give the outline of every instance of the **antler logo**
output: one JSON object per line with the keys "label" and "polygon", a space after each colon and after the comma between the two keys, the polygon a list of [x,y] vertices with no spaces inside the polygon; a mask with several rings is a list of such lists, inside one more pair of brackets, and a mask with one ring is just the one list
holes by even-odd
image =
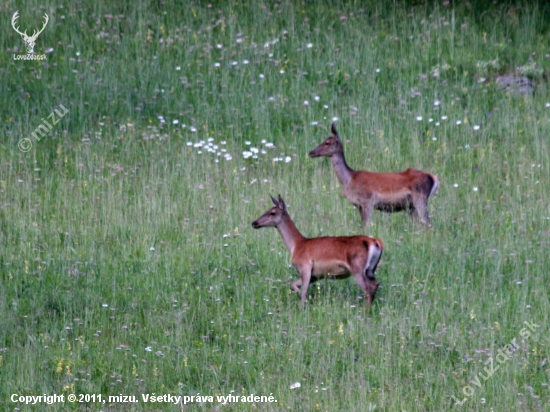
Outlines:
{"label": "antler logo", "polygon": [[27,54],[33,54],[34,50],[35,42],[38,36],[45,28],[49,20],[49,18],[47,14],[44,15],[44,22],[42,28],[38,31],[34,30],[33,34],[31,36],[27,35],[27,32],[21,32],[16,25],[16,21],[19,17],[17,10],[12,17],[12,26],[17,33],[21,35],[24,42],[26,46]]}

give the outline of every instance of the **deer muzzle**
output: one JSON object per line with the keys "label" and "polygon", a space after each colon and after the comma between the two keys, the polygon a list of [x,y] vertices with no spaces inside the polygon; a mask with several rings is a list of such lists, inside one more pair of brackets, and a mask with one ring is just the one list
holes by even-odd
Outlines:
{"label": "deer muzzle", "polygon": [[317,151],[317,148],[309,152],[309,157],[316,158],[314,157],[319,157],[319,155]]}

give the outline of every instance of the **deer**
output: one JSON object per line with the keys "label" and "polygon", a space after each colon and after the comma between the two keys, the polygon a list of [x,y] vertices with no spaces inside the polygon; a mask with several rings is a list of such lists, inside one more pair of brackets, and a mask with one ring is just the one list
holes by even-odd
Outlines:
{"label": "deer", "polygon": [[334,123],[331,128],[332,135],[309,153],[309,157],[330,157],[333,166],[338,179],[343,187],[343,195],[358,208],[364,227],[370,219],[374,209],[389,213],[407,210],[413,219],[429,228],[430,220],[427,209],[429,197],[437,191],[439,184],[439,180],[435,175],[419,170],[410,168],[402,172],[380,173],[361,170],[356,171],[350,168],[345,159],[343,145]]}
{"label": "deer", "polygon": [[315,282],[324,278],[344,279],[353,275],[364,295],[367,308],[371,306],[380,283],[375,279],[375,271],[380,261],[384,249],[384,245],[381,239],[361,235],[328,237],[306,238],[299,232],[287,211],[285,202],[279,194],[278,199],[271,197],[274,206],[252,223],[252,227],[256,229],[264,227],[275,227],[279,232],[287,249],[291,255],[291,262],[301,278],[291,284],[291,290],[299,294],[301,298],[301,305],[305,306],[308,294],[308,287]]}
{"label": "deer", "polygon": [[33,54],[34,50],[35,42],[38,36],[45,28],[49,20],[49,18],[47,14],[44,15],[44,22],[42,28],[38,31],[34,30],[32,35],[30,36],[27,35],[27,31],[21,32],[16,26],[16,22],[19,17],[17,10],[12,17],[12,26],[15,31],[22,36],[24,42],[26,46],[27,54]]}

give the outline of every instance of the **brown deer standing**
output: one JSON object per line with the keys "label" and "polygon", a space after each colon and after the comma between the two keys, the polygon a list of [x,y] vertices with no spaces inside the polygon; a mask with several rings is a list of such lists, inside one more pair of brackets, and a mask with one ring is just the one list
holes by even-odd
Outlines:
{"label": "brown deer standing", "polygon": [[333,122],[332,127],[332,136],[328,138],[321,144],[309,153],[309,157],[330,157],[337,176],[343,187],[343,195],[358,208],[364,225],[371,219],[373,209],[391,213],[404,210],[408,210],[412,218],[427,226],[430,222],[427,209],[428,199],[437,189],[439,185],[439,180],[435,175],[411,168],[401,172],[385,173],[378,173],[366,171],[356,171],[350,168],[346,162],[342,142]]}
{"label": "brown deer standing", "polygon": [[300,275],[300,279],[292,283],[291,289],[301,295],[301,304],[305,305],[309,285],[325,277],[334,277],[342,280],[353,275],[364,293],[366,305],[370,306],[374,299],[379,283],[375,278],[375,271],[380,260],[384,247],[381,239],[364,236],[350,236],[305,238],[297,229],[287,211],[286,205],[280,195],[278,199],[271,197],[275,206],[269,210],[252,223],[252,227],[257,229],[263,227],[276,227],[282,237],[286,247],[290,253],[292,264]]}

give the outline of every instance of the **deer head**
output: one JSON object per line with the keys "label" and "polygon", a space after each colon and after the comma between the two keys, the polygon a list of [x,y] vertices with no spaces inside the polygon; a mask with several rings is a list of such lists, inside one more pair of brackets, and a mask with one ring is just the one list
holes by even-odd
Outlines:
{"label": "deer head", "polygon": [[343,152],[343,146],[337,131],[334,122],[331,128],[332,136],[328,137],[324,142],[310,152],[309,155],[311,157],[329,157],[336,153]]}
{"label": "deer head", "polygon": [[252,224],[253,228],[270,227],[276,227],[280,224],[283,219],[283,217],[287,210],[284,201],[279,194],[278,200],[270,196],[272,201],[275,206],[269,210],[256,220]]}
{"label": "deer head", "polygon": [[42,28],[38,31],[34,30],[33,34],[29,37],[26,32],[21,32],[16,25],[16,21],[19,17],[17,10],[12,17],[12,26],[17,33],[21,35],[24,42],[26,46],[27,54],[32,54],[34,51],[35,42],[38,36],[45,28],[49,20],[49,18],[47,14],[44,15],[44,22]]}

